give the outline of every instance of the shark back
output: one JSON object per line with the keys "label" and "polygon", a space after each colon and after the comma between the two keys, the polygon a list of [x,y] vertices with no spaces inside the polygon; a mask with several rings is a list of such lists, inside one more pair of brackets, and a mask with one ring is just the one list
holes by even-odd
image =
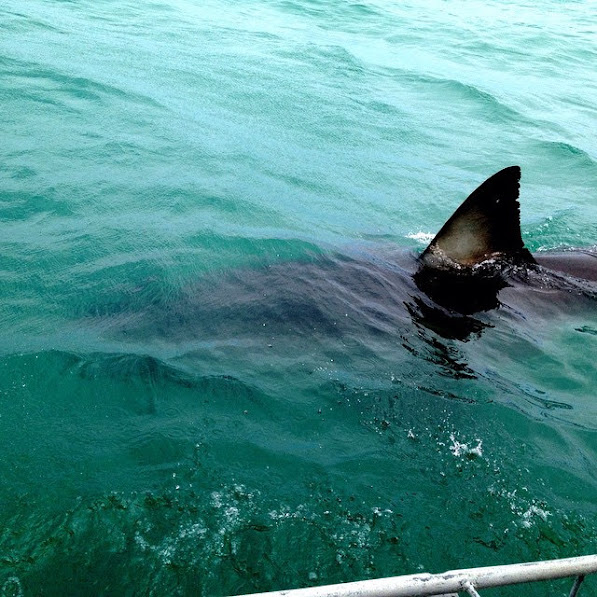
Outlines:
{"label": "shark back", "polygon": [[597,282],[597,247],[593,249],[574,250],[555,252],[541,252],[535,254],[536,262],[545,269],[575,277],[580,280],[585,280],[591,282]]}

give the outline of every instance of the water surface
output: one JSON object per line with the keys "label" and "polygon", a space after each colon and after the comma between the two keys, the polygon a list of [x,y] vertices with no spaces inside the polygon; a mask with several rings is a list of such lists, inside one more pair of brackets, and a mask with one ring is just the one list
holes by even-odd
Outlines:
{"label": "water surface", "polygon": [[[172,0],[150,2],[5,0],[0,10],[0,323],[0,477],[0,586],[4,595],[229,594],[592,553],[596,542],[597,314],[589,298],[520,311],[505,308],[477,316],[479,324],[462,337],[447,337],[421,318],[408,265],[464,197],[493,172],[515,163],[522,166],[522,234],[532,251],[597,244],[597,151],[594,5],[590,2],[365,2]],[[551,594],[567,594],[569,583],[553,583]],[[544,595],[547,587],[525,587],[525,595]],[[597,594],[595,583],[588,579],[582,594]]]}

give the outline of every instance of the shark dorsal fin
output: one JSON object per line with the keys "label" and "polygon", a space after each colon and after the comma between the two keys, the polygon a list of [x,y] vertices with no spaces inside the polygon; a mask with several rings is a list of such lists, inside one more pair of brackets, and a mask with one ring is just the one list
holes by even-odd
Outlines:
{"label": "shark dorsal fin", "polygon": [[520,230],[519,185],[521,173],[519,166],[511,166],[496,173],[479,186],[459,207],[441,229],[424,252],[422,258],[427,262],[465,266],[472,266],[492,258],[507,257],[520,259],[524,261],[533,261],[530,253],[525,249]]}

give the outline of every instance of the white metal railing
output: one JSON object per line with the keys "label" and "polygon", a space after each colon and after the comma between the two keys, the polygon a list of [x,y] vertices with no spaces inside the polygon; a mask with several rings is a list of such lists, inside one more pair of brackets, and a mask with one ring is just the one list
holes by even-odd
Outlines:
{"label": "white metal railing", "polygon": [[[449,571],[441,574],[432,574],[426,573],[298,589],[252,594],[250,597],[456,597],[459,592],[467,593],[472,597],[479,597],[478,590],[499,587],[521,583],[544,581],[568,577],[576,577],[569,597],[575,597],[585,576],[597,572],[597,554],[571,558]],[[248,595],[236,597],[249,597]]]}

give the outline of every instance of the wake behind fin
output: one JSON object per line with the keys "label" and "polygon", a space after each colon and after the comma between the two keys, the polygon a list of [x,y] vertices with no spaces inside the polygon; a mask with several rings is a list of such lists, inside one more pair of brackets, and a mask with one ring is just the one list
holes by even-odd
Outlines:
{"label": "wake behind fin", "polygon": [[424,263],[433,267],[470,267],[491,259],[508,259],[534,264],[534,259],[523,244],[520,228],[519,183],[521,175],[520,166],[511,166],[500,171],[489,178],[482,184],[465,200],[444,225],[421,256]]}

